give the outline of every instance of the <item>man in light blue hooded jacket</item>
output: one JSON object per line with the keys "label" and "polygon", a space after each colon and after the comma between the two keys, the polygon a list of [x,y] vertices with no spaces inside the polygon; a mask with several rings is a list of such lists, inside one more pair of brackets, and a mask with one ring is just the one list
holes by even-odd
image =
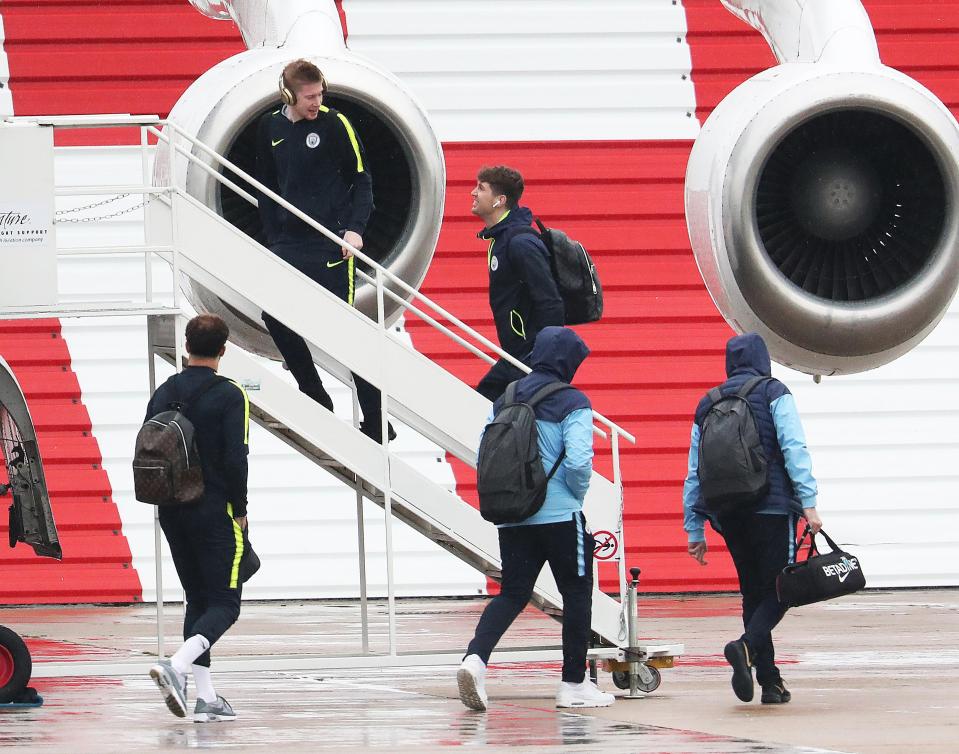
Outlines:
{"label": "man in light blue hooded jacket", "polygon": [[[501,592],[486,606],[457,675],[460,698],[468,708],[484,712],[488,705],[485,683],[486,664],[495,645],[530,600],[536,579],[547,561],[563,598],[563,671],[556,699],[557,708],[610,706],[616,698],[599,690],[585,675],[587,650],[591,621],[593,539],[581,510],[592,473],[593,441],[592,408],[586,395],[574,388],[557,391],[534,406],[540,455],[547,473],[565,450],[565,457],[548,483],[546,499],[539,511],[519,523],[498,526],[502,568]],[[590,350],[575,332],[563,327],[549,326],[537,333],[530,361],[533,372],[517,381],[516,402],[528,401],[541,387],[557,381],[569,383]],[[502,404],[502,398],[494,404],[490,420]]]}
{"label": "man in light blue hooded jacket", "polygon": [[818,489],[794,397],[783,383],[771,377],[771,359],[765,342],[756,332],[731,337],[726,346],[726,381],[717,387],[724,397],[734,393],[752,378],[764,377],[747,396],[768,463],[769,489],[764,497],[747,510],[716,517],[704,506],[700,489],[698,458],[703,422],[713,403],[708,393],[698,404],[691,433],[687,475],[683,490],[684,525],[688,538],[688,554],[706,566],[705,524],[707,520],[723,536],[737,571],[742,599],[744,632],[740,638],[727,643],[723,652],[733,670],[732,687],[739,700],[749,702],[754,696],[753,667],[762,690],[762,704],[783,704],[792,699],[776,665],[772,632],[786,612],[776,593],[776,576],[794,559],[797,521],[803,517],[816,534],[823,525],[816,509]]}

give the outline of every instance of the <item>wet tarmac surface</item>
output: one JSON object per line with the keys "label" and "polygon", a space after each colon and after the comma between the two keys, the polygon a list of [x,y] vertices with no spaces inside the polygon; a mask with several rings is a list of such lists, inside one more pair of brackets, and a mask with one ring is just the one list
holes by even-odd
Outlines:
{"label": "wet tarmac surface", "polygon": [[[414,690],[435,677],[436,669],[405,671],[367,671],[348,674],[300,675],[273,673],[231,673],[220,676],[218,692],[228,696],[239,717],[233,722],[197,724],[171,716],[149,679],[46,679],[36,684],[47,701],[42,709],[0,712],[0,747],[28,747],[30,751],[146,751],[189,748],[343,752],[428,752],[460,747],[529,751],[593,751],[633,753],[675,752],[733,754],[752,752],[810,753],[827,750],[766,744],[721,736],[606,720],[582,714],[564,712],[545,706],[527,706],[533,699],[499,699],[486,714],[465,710],[455,698]],[[512,672],[511,683],[541,683],[548,670]]]}
{"label": "wet tarmac surface", "polygon": [[[570,713],[552,705],[560,670],[557,663],[504,663],[491,665],[487,686],[492,702],[488,714],[467,711],[456,697],[455,666],[275,671],[216,671],[216,662],[252,656],[305,658],[357,652],[360,644],[358,606],[351,602],[247,603],[240,621],[215,648],[214,675],[218,692],[230,700],[239,715],[235,722],[200,724],[172,717],[146,673],[156,644],[152,606],[0,608],[0,622],[25,634],[38,670],[33,683],[47,703],[39,709],[0,711],[0,747],[35,752],[145,752],[187,748],[297,752],[438,752],[457,747],[479,747],[492,752],[684,752],[690,754],[861,752],[868,754],[941,754],[959,749],[959,590],[922,592],[872,592],[790,612],[777,634],[778,660],[795,698],[782,707],[738,703],[729,688],[729,670],[720,653],[725,640],[739,631],[736,597],[648,598],[641,606],[643,632],[650,638],[687,643],[687,653],[673,669],[662,670],[663,684],[656,692],[637,700],[619,700],[610,708]],[[399,650],[460,652],[485,603],[481,600],[413,600],[398,603]],[[530,609],[522,615],[503,643],[511,646],[553,644],[559,641],[559,624]],[[131,662],[143,672],[107,677],[44,677],[43,667],[65,668],[69,662],[118,662]],[[371,604],[370,643],[378,652],[386,649],[385,607]],[[174,649],[179,610],[167,606],[168,651]],[[608,674],[600,673],[600,687],[615,692]]]}

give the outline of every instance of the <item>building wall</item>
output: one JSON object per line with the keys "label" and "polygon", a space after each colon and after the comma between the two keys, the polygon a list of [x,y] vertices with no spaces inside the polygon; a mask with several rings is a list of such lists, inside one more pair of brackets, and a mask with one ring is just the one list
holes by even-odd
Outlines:
{"label": "building wall", "polygon": [[[597,408],[637,435],[639,444],[623,448],[628,565],[640,565],[648,591],[735,589],[735,574],[716,537],[709,569],[700,568],[686,556],[679,504],[691,412],[702,392],[722,378],[722,347],[730,332],[703,289],[685,234],[682,187],[686,158],[702,118],[735,85],[772,61],[763,39],[725,12],[717,0],[414,0],[342,0],[350,48],[391,70],[422,100],[444,145],[448,174],[446,217],[425,292],[490,335],[483,248],[475,238],[477,223],[468,213],[468,195],[479,164],[504,162],[520,168],[528,180],[525,204],[587,245],[596,258],[607,294],[604,321],[580,329],[593,352],[576,381],[590,393]],[[872,585],[956,584],[959,573],[946,555],[956,547],[959,481],[951,471],[957,341],[956,308],[914,353],[873,373],[812,383],[808,377],[776,369],[797,395],[821,487],[822,515],[838,540],[857,545]],[[203,19],[184,0],[37,6],[9,0],[1,5],[16,113],[139,111],[163,115],[198,73],[241,48],[235,28]],[[355,594],[354,502],[350,493],[331,488],[322,474],[266,436],[253,433],[253,538],[266,563],[248,593],[254,596],[317,596]],[[146,598],[152,587],[150,510],[131,500],[127,454],[147,392],[140,323],[64,321],[63,328]],[[959,6],[950,3],[867,0],[885,60],[925,82],[956,111],[959,75],[950,51],[959,22]],[[475,594],[485,583],[441,551],[413,536],[399,538],[401,594]],[[92,296],[101,286],[134,291],[140,271],[133,260],[116,260],[83,273],[72,261],[62,268],[63,289],[73,296]],[[473,493],[473,474],[456,461],[447,467],[437,449],[403,434],[402,450],[469,498]],[[415,322],[407,327],[415,346],[473,384],[483,369]],[[62,231],[71,243],[121,242],[142,232],[133,214]],[[76,176],[137,170],[134,155],[106,167],[102,154],[88,147],[63,155],[57,169]],[[98,143],[122,137],[89,132],[62,138],[61,143]],[[598,444],[597,465],[610,471],[609,446]],[[144,26],[155,31],[147,56],[140,40]],[[370,548],[383,536],[371,527]],[[372,555],[371,568],[382,568],[381,555]]]}

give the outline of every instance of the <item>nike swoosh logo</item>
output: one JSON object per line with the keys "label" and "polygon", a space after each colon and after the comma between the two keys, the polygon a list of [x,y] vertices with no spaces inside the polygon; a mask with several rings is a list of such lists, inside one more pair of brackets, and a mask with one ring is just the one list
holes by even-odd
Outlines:
{"label": "nike swoosh logo", "polygon": [[345,260],[341,259],[341,260],[334,262],[327,262],[326,264],[327,268],[331,268],[339,265],[343,263]]}
{"label": "nike swoosh logo", "polygon": [[285,138],[282,138],[278,140],[271,140],[272,146],[275,147],[284,141],[285,141]]}
{"label": "nike swoosh logo", "polygon": [[852,571],[850,570],[840,576],[839,577],[839,582],[842,583],[846,580]]}

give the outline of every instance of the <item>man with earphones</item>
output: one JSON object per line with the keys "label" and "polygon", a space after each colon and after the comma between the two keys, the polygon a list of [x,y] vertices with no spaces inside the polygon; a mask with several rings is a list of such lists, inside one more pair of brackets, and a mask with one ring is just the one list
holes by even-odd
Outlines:
{"label": "man with earphones", "polygon": [[[358,250],[363,248],[363,237],[373,206],[372,180],[362,143],[347,116],[322,104],[328,85],[318,66],[302,58],[286,65],[280,77],[279,88],[283,106],[264,115],[257,126],[256,179]],[[265,245],[287,262],[352,306],[354,293],[354,259],[348,247],[333,242],[261,193],[258,198]],[[301,390],[332,412],[334,403],[323,385],[305,339],[265,312],[262,319]],[[381,442],[381,396],[378,390],[354,373],[358,399],[363,413],[362,431],[376,441]],[[389,426],[389,440],[396,436]]]}
{"label": "man with earphones", "polygon": [[[549,252],[539,237],[528,232],[533,218],[530,210],[517,204],[524,190],[524,180],[519,172],[506,166],[482,167],[478,174],[476,185],[471,193],[473,200],[471,212],[485,223],[485,227],[477,236],[489,242],[487,253],[487,268],[489,276],[489,299],[500,347],[516,359],[527,362],[537,335],[544,327],[565,325],[564,305],[551,271]],[[523,377],[524,373],[505,359],[499,359],[477,385],[477,391],[493,402],[500,397],[510,383]]]}

